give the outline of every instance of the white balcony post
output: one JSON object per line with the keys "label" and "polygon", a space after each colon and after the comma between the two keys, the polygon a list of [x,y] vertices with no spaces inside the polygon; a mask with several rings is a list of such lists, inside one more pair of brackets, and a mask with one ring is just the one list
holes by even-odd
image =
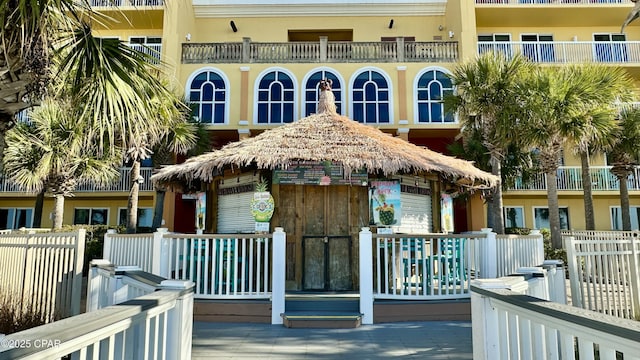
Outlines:
{"label": "white balcony post", "polygon": [[369,227],[363,227],[361,232],[359,234],[359,256],[360,298],[360,311],[363,315],[362,324],[373,324],[373,259],[372,238],[372,234]]}
{"label": "white balcony post", "polygon": [[117,230],[113,229],[108,229],[104,236],[103,249],[103,259],[108,260],[110,260],[111,254],[112,244],[111,246],[112,238],[112,237],[116,235],[117,234]]}
{"label": "white balcony post", "polygon": [[286,272],[285,268],[286,262],[286,233],[284,232],[282,227],[276,227],[273,236],[273,259],[272,264],[273,268],[272,275],[272,293],[271,297],[272,307],[272,324],[283,324],[283,320],[281,315],[285,310],[285,288]]}
{"label": "white balcony post", "polygon": [[[500,325],[498,310],[491,303],[491,299],[475,292],[472,288],[471,297],[472,329],[472,338],[473,360],[492,360],[501,358],[500,334],[501,332]],[[471,281],[471,286],[477,287],[483,289],[508,289],[517,292],[523,293],[529,286],[522,276],[512,276],[495,279],[479,279]]]}
{"label": "white balcony post", "polygon": [[485,279],[491,279],[496,278],[498,273],[497,268],[497,246],[496,233],[492,232],[492,228],[481,228],[482,233],[486,234],[486,238],[481,242],[483,243],[480,247],[481,251],[480,278]]}
{"label": "white balcony post", "polygon": [[168,265],[169,261],[169,249],[168,242],[163,236],[168,233],[168,228],[158,228],[154,234],[153,244],[152,251],[152,273],[156,275],[161,276],[165,278],[169,278],[169,269]]}
{"label": "white balcony post", "polygon": [[168,316],[166,344],[166,358],[170,359],[187,360],[191,359],[193,322],[194,282],[187,280],[165,280],[160,283],[162,289],[169,290],[177,290],[182,291],[182,295],[176,300],[176,304],[174,308],[170,310]]}

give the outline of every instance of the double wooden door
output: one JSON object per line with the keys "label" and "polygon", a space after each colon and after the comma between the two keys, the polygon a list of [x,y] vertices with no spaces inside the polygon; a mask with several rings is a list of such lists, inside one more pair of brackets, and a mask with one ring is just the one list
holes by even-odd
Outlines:
{"label": "double wooden door", "polygon": [[368,197],[367,187],[335,185],[331,186],[299,185],[279,185],[278,198],[279,209],[278,219],[287,233],[287,286],[291,290],[324,291],[343,291],[354,290],[354,286],[357,282],[357,249],[354,245],[360,227],[368,224]]}

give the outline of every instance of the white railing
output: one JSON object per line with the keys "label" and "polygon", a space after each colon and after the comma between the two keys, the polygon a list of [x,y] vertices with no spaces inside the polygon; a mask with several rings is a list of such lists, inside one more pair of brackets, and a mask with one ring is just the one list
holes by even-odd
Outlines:
{"label": "white railing", "polygon": [[158,64],[161,57],[162,44],[141,44],[133,43],[135,44],[128,43],[127,46],[138,51],[150,56],[155,60],[151,63]]}
{"label": "white railing", "polygon": [[[611,173],[611,166],[591,166],[590,171],[593,191],[619,191],[619,180]],[[557,170],[557,184],[558,190],[578,191],[582,191],[582,172],[581,167],[562,166]],[[539,173],[532,176],[531,181],[524,183],[518,179],[508,190],[527,190],[546,191],[547,187],[545,173]],[[627,180],[628,190],[640,190],[640,167],[635,167],[632,174]]]}
{"label": "white railing", "polygon": [[143,270],[161,276],[173,279],[190,280],[196,284],[195,297],[201,299],[217,299],[267,298],[271,296],[272,234],[231,234],[227,235],[205,234],[182,234],[166,233],[166,229],[161,229],[153,234],[118,234],[111,232],[105,234],[104,250],[103,254],[104,258],[114,263],[139,267]]}
{"label": "white railing", "polygon": [[496,245],[497,277],[509,276],[517,272],[518,269],[524,267],[538,266],[544,264],[544,248],[543,237],[538,230],[534,230],[532,235],[496,235]]}
{"label": "white railing", "polygon": [[164,0],[90,0],[90,5],[93,7],[131,7],[154,6],[163,6]]}
{"label": "white railing", "polygon": [[[92,182],[79,183],[74,192],[129,192],[131,188],[131,184],[130,167],[121,167],[119,179],[105,187],[98,186]],[[153,185],[150,179],[153,172],[153,168],[147,167],[143,167],[140,174],[144,179],[140,186],[140,191],[154,191]],[[3,176],[0,176],[0,192],[25,192],[16,183]]]}
{"label": "white railing", "polygon": [[638,266],[640,265],[640,233],[636,231],[573,231],[563,233],[564,246],[566,250],[571,288],[572,304],[575,306],[612,315],[621,318],[640,319],[640,275]]}
{"label": "white railing", "polygon": [[514,4],[522,5],[539,4],[543,5],[547,4],[568,4],[566,5],[575,4],[580,4],[584,5],[588,4],[597,6],[603,4],[628,4],[632,2],[632,0],[476,0],[476,4]]}
{"label": "white railing", "polygon": [[191,358],[193,318],[193,282],[167,280],[136,270],[121,270],[103,262],[100,266],[94,263],[90,273],[88,288],[89,292],[88,300],[95,299],[95,303],[88,307],[90,312],[6,336],[0,340],[0,359],[58,359],[62,358],[83,359],[166,359],[187,360]]}
{"label": "white railing", "polygon": [[640,41],[622,41],[618,42],[598,41],[551,41],[547,42],[519,41],[506,41],[504,42],[478,42],[478,53],[480,54],[491,51],[501,52],[508,57],[512,56],[517,53],[520,53],[532,61],[538,63],[558,64],[571,63],[584,63],[588,62],[617,64],[620,63],[640,63]]}
{"label": "white railing", "polygon": [[473,359],[480,360],[525,359],[598,359],[604,360],[629,359],[637,359],[640,352],[640,322],[624,319],[620,319],[567,305],[546,301],[521,294],[523,287],[513,281],[512,277],[490,280],[473,280],[471,288]]}
{"label": "white railing", "polygon": [[82,288],[82,277],[86,230],[81,229],[72,233],[49,233],[27,234],[12,233],[0,235],[0,288],[5,294],[16,296],[27,305],[26,301],[33,305],[37,306],[46,321],[52,321],[53,319],[75,315],[80,313],[80,303]]}

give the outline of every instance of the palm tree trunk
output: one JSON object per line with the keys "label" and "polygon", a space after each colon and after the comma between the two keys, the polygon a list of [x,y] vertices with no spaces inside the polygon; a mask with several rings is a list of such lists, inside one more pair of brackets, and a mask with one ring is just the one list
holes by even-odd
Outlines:
{"label": "palm tree trunk", "polygon": [[156,201],[154,210],[154,214],[152,226],[155,232],[159,227],[163,226],[162,222],[163,220],[163,211],[166,191],[157,189],[156,192]]}
{"label": "palm tree trunk", "polygon": [[128,199],[127,214],[127,226],[126,233],[135,233],[137,225],[137,218],[138,202],[139,188],[140,184],[137,179],[141,178],[140,171],[140,161],[136,159],[133,163],[132,167],[130,171],[131,187]]}
{"label": "palm tree trunk", "polygon": [[554,249],[559,249],[563,248],[560,227],[559,208],[557,186],[557,178],[556,171],[553,171],[545,173],[547,185],[547,195],[549,215],[549,221],[551,238],[551,242]]}
{"label": "palm tree trunk", "polygon": [[595,230],[595,219],[593,203],[592,189],[592,185],[590,173],[590,166],[588,152],[580,152],[581,162],[582,181],[583,191],[584,206],[585,216],[585,230]]}
{"label": "palm tree trunk", "polygon": [[37,194],[34,207],[34,216],[33,220],[32,227],[36,228],[40,228],[42,225],[42,218],[43,206],[45,194],[46,189],[43,189]]}
{"label": "palm tree trunk", "polygon": [[[504,234],[504,227],[503,204],[501,182],[499,179],[499,182],[494,190],[493,199],[492,198],[493,204],[492,208],[493,216],[493,231],[498,234]],[[491,163],[492,165],[492,174],[496,176],[501,180],[501,163],[500,159],[496,158],[492,155]]]}
{"label": "palm tree trunk", "polygon": [[630,204],[628,186],[627,182],[628,174],[623,177],[622,176],[618,176],[621,207],[622,226],[624,231],[630,231],[631,229]]}
{"label": "palm tree trunk", "polygon": [[64,205],[65,199],[64,195],[60,194],[55,194],[54,197],[53,223],[53,229],[61,229],[63,223]]}

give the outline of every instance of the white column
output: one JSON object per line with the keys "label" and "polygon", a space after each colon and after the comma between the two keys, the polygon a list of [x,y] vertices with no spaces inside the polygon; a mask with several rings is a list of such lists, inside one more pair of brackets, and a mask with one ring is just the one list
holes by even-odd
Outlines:
{"label": "white column", "polygon": [[361,232],[359,234],[359,277],[360,281],[359,285],[360,289],[360,311],[363,315],[362,324],[373,324],[373,258],[372,235],[369,227],[363,227]]}
{"label": "white column", "polygon": [[104,236],[103,249],[103,259],[111,261],[110,260],[111,253],[112,247],[111,243],[112,241],[112,237],[116,235],[117,231],[114,229],[108,229]]}
{"label": "white column", "polygon": [[276,227],[273,236],[273,251],[272,256],[273,260],[272,279],[272,293],[271,297],[272,307],[272,324],[283,324],[283,320],[281,315],[285,310],[285,284],[286,274],[285,270],[286,260],[286,233],[284,232],[282,227]]}
{"label": "white column", "polygon": [[160,283],[162,289],[169,290],[182,290],[183,294],[176,301],[175,307],[169,311],[167,327],[166,359],[191,360],[193,321],[194,283],[187,280],[165,280]]}
{"label": "white column", "polygon": [[109,305],[106,298],[112,295],[101,292],[103,282],[103,278],[99,274],[99,266],[107,266],[112,264],[107,260],[97,259],[91,261],[87,279],[86,312],[94,311],[101,308]]}
{"label": "white column", "polygon": [[481,254],[480,278],[485,279],[492,279],[496,278],[498,273],[497,268],[497,246],[496,233],[492,232],[492,228],[484,228],[480,230],[487,235],[483,242]]}
{"label": "white column", "polygon": [[152,273],[159,276],[166,278],[170,278],[169,273],[169,269],[168,265],[169,261],[169,251],[168,240],[164,238],[164,235],[168,233],[168,228],[158,228],[154,234],[152,253]]}

